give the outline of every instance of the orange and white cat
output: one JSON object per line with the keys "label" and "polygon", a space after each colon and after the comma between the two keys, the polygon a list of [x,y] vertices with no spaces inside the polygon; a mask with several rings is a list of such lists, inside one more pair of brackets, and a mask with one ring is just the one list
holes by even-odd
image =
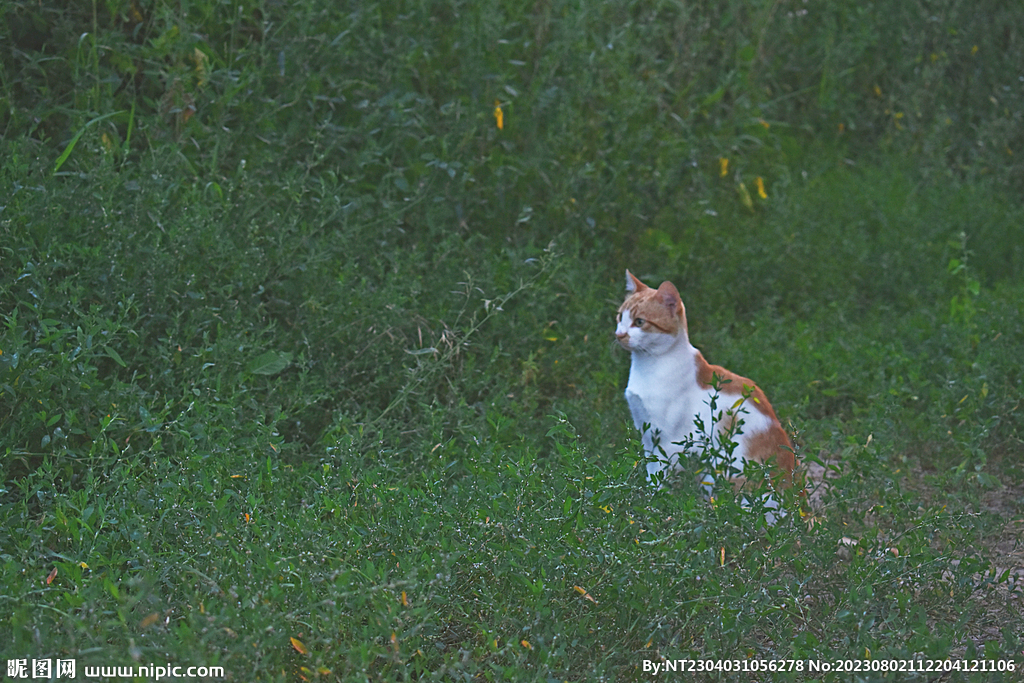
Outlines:
{"label": "orange and white cat", "polygon": [[[627,297],[618,310],[616,340],[631,353],[632,361],[625,395],[636,429],[649,425],[642,437],[645,451],[656,459],[647,463],[649,481],[665,470],[680,470],[680,453],[698,455],[711,437],[717,453],[726,453],[720,442],[724,435],[736,443],[729,463],[734,471],[743,472],[745,461],[774,462],[780,474],[774,478],[776,485],[790,486],[796,461],[790,440],[764,393],[754,382],[718,366],[709,364],[689,340],[684,306],[677,289],[671,282],[664,282],[656,289],[647,286],[626,270]],[[711,496],[715,480],[713,472],[703,472],[700,481],[707,496]],[[711,463],[715,470],[729,472],[723,457]],[[740,475],[730,477],[738,489],[744,484],[744,478]],[[776,509],[778,504],[769,495],[764,505]],[[718,409],[711,411],[712,398],[717,393]],[[719,390],[715,391],[713,375],[719,379]],[[769,523],[774,523],[774,514],[768,513]]]}

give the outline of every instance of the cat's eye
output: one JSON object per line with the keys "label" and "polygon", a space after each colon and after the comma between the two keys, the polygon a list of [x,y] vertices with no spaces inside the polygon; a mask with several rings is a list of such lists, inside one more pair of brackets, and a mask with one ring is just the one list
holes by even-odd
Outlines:
{"label": "cat's eye", "polygon": [[645,320],[641,318],[636,318],[633,323],[634,326],[639,327],[643,326],[645,322]]}

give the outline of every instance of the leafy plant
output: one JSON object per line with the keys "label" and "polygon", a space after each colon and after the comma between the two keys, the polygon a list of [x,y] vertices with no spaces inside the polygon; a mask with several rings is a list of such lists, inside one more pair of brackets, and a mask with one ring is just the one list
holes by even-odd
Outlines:
{"label": "leafy plant", "polygon": [[[639,679],[643,660],[977,658],[1020,663],[1022,643],[1012,542],[1021,508],[1024,210],[1020,202],[1019,10],[1006,4],[730,2],[701,6],[630,0],[606,4],[322,3],[103,2],[71,4],[48,1],[2,3],[0,11],[0,490],[0,634],[9,658],[73,658],[82,667],[140,662],[219,666],[245,680]],[[725,489],[712,506],[686,487],[653,493],[621,392],[628,365],[607,340],[623,267],[679,285],[696,345],[767,387],[805,462],[827,472],[821,496],[769,527]],[[970,681],[1015,680],[1006,669],[956,673]],[[811,680],[807,672],[782,672],[762,679]],[[729,440],[704,449],[716,467]]]}

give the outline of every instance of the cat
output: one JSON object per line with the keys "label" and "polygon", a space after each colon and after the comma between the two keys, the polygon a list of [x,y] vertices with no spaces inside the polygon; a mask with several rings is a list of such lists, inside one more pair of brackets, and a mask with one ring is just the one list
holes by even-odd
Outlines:
{"label": "cat", "polygon": [[[745,462],[774,463],[776,470],[772,483],[785,488],[792,484],[796,459],[790,439],[764,393],[753,381],[707,362],[689,339],[684,305],[675,286],[666,280],[656,289],[646,286],[627,269],[626,274],[627,297],[618,310],[615,334],[618,343],[631,353],[631,367],[625,395],[636,428],[644,432],[642,438],[645,451],[652,459],[647,462],[647,479],[661,487],[664,479],[661,472],[681,470],[680,453],[698,454],[713,425],[716,445],[724,436],[736,443],[729,465],[740,474],[729,477],[738,490],[746,482],[742,474]],[[712,498],[715,474],[703,471],[700,483],[707,497]],[[768,494],[764,507],[775,509],[779,504]],[[717,407],[713,413],[710,403],[717,392]],[[722,471],[724,462],[714,461],[715,470]],[[774,523],[775,514],[768,512],[769,523]]]}

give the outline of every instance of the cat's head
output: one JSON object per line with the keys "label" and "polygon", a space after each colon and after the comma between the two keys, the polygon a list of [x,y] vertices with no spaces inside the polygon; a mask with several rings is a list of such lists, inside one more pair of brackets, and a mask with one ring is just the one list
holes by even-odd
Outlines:
{"label": "cat's head", "polygon": [[616,340],[628,351],[658,354],[675,344],[681,334],[685,340],[687,332],[685,309],[677,289],[671,282],[665,281],[656,289],[648,287],[627,270],[626,275],[626,285],[627,297],[618,310],[616,332]]}

